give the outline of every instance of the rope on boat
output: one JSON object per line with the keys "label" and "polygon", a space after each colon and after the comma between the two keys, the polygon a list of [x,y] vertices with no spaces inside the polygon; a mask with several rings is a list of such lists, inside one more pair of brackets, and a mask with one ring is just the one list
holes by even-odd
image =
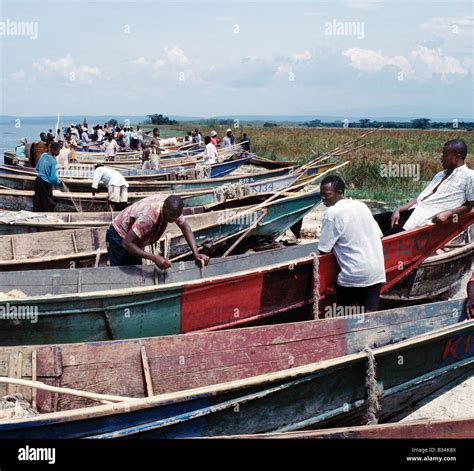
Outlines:
{"label": "rope on boat", "polygon": [[318,320],[319,316],[319,261],[317,253],[312,253],[313,261],[313,318]]}
{"label": "rope on boat", "polygon": [[211,177],[211,167],[208,165],[196,165],[195,169],[196,171],[196,178],[200,180],[203,179],[207,179]]}
{"label": "rope on boat", "polygon": [[94,262],[94,266],[96,269],[99,265],[101,254],[101,250],[99,247],[96,252],[95,263]]}
{"label": "rope on boat", "polygon": [[225,201],[228,199],[240,199],[251,194],[251,190],[248,185],[244,185],[237,183],[234,184],[230,183],[229,184],[225,184],[215,188],[213,191],[215,201],[220,203]]}
{"label": "rope on boat", "polygon": [[368,398],[367,401],[367,425],[377,424],[379,413],[381,409],[379,401],[379,393],[376,378],[376,367],[373,352],[367,345],[363,350],[367,357],[368,362],[365,385],[366,385]]}

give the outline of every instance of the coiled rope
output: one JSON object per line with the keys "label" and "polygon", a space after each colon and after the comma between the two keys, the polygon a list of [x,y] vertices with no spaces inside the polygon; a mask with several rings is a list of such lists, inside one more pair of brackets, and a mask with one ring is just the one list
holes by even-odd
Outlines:
{"label": "coiled rope", "polygon": [[379,401],[379,393],[376,378],[376,370],[375,359],[372,351],[367,345],[364,350],[364,352],[367,356],[367,368],[365,385],[367,390],[367,419],[366,424],[369,425],[377,424],[379,415],[381,409]]}
{"label": "coiled rope", "polygon": [[313,261],[313,318],[318,320],[319,316],[319,261],[317,253],[312,253]]}

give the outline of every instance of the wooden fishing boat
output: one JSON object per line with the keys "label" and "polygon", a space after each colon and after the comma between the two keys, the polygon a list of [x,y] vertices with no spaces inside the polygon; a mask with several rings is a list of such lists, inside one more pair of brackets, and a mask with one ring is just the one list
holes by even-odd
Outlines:
{"label": "wooden fishing boat", "polygon": [[[128,168],[125,166],[119,167],[116,162],[104,162],[105,165],[118,170],[127,177],[146,176],[159,181],[172,181],[180,179],[184,180],[189,179],[196,179],[200,173],[208,172],[209,179],[216,178],[225,177],[249,161],[252,157],[244,157],[233,160],[229,160],[207,166],[182,167],[170,167],[157,170],[143,170],[140,168]],[[62,169],[57,170],[60,178],[85,178],[91,181],[94,170],[94,166],[85,164],[74,164],[72,170]],[[22,179],[8,179],[7,176],[2,174],[2,181],[0,181],[0,185],[6,186],[9,180],[13,186],[20,183],[13,183]],[[9,166],[11,167],[3,166],[5,168],[17,168],[16,174],[31,175],[33,169],[24,171],[21,167]]]}
{"label": "wooden fishing boat", "polygon": [[[255,173],[232,175],[217,178],[188,180],[173,180],[163,181],[157,180],[153,174],[141,174],[121,171],[133,190],[138,189],[142,191],[152,191],[177,190],[181,191],[216,187],[225,184],[245,184],[254,183],[261,180],[269,180],[281,177],[287,177],[298,172],[296,166],[277,170]],[[0,187],[22,190],[33,190],[36,173],[33,169],[25,171],[16,167],[0,166]],[[90,169],[82,173],[82,177],[76,176],[61,176],[62,181],[74,192],[91,192],[93,169]],[[311,178],[332,168],[335,164],[325,164],[308,169],[305,173],[306,178]]]}
{"label": "wooden fishing boat", "polygon": [[[193,229],[198,245],[207,247],[211,254],[221,247],[218,242],[224,239],[228,242],[256,222],[259,217],[258,224],[247,235],[243,247],[247,244],[256,244],[261,241],[270,242],[287,230],[320,202],[320,191],[313,191],[273,200],[265,206],[266,215],[261,214],[261,205],[244,206],[240,208],[210,212],[186,216]],[[0,236],[0,269],[5,270],[17,270],[50,267],[69,267],[71,262],[82,260],[89,263],[101,254],[104,261],[106,257],[105,238],[106,226],[87,229],[65,230],[26,234]],[[171,258],[183,255],[188,251],[187,243],[176,225],[170,223],[168,233],[175,234],[171,241],[170,254]],[[163,251],[166,238],[164,235],[162,247]]]}
{"label": "wooden fishing boat", "polygon": [[[7,292],[20,287],[25,296],[18,299],[3,299],[0,308],[28,306],[37,313],[39,320],[34,325],[27,319],[4,319],[0,324],[0,344],[23,344],[58,343],[132,338],[224,329],[259,322],[266,322],[281,314],[300,308],[307,308],[308,314],[313,315],[311,310],[314,299],[314,263],[317,244],[313,243],[233,257],[211,259],[209,266],[201,270],[192,262],[179,264],[164,272],[149,266],[0,273],[0,291]],[[387,282],[381,289],[385,291],[419,265],[437,247],[452,239],[453,232],[461,231],[463,225],[473,222],[465,217],[455,226],[427,226],[392,236],[384,240]],[[338,271],[338,266],[332,253],[318,257],[319,312],[322,318],[332,313]],[[130,317],[124,318],[125,311]]]}
{"label": "wooden fishing boat", "polygon": [[294,162],[290,161],[281,161],[273,160],[252,154],[249,155],[252,155],[252,159],[250,160],[250,164],[268,169],[275,169],[289,167],[294,165]]}
{"label": "wooden fishing boat", "polygon": [[[287,432],[309,427],[318,428],[334,425],[362,425],[369,409],[380,403],[379,422],[411,412],[421,400],[435,391],[471,375],[474,369],[474,320],[465,320],[465,299],[370,314],[360,323],[339,319],[231,331],[102,343],[14,347],[0,349],[0,385],[6,393],[22,392],[39,410],[40,414],[26,418],[9,418],[0,421],[0,438],[108,438],[131,437],[156,438],[205,437],[274,432]],[[377,375],[368,381],[374,362]],[[110,401],[104,405],[95,405],[97,400]],[[34,394],[29,386],[36,386]],[[433,330],[433,324],[442,326]]]}
{"label": "wooden fishing boat", "polygon": [[[293,172],[286,175],[268,178],[269,179],[256,178],[254,182],[244,183],[239,183],[239,180],[243,180],[245,177],[241,175],[240,179],[232,179],[222,178],[216,179],[220,185],[216,184],[213,179],[209,180],[208,188],[203,181],[201,185],[188,185],[184,182],[177,184],[168,184],[168,182],[163,182],[144,180],[128,180],[129,187],[128,188],[129,193],[154,193],[162,191],[170,191],[179,192],[182,194],[206,190],[212,193],[213,190],[223,185],[234,185],[234,187],[240,186],[242,192],[248,187],[247,193],[259,193],[279,190],[287,187],[297,179],[301,175],[297,172]],[[35,176],[25,175],[5,175],[0,173],[0,185],[8,188],[25,191],[34,191],[34,186]],[[76,199],[86,198],[92,193],[92,180],[68,178],[62,178],[62,180],[72,193],[74,193]],[[106,194],[96,193],[96,196],[100,199],[102,195],[105,202]],[[105,192],[105,186],[101,184],[99,190]],[[330,165],[327,169],[331,169]]]}
{"label": "wooden fishing boat", "polygon": [[[122,151],[117,153],[116,154],[112,162],[120,166],[141,166],[142,160],[142,151]],[[105,152],[96,150],[92,151],[88,151],[78,150],[76,153],[77,162],[90,163],[110,163],[111,161],[105,159]],[[6,151],[4,154],[4,163],[8,165],[14,165],[24,167],[29,167],[30,163],[28,158],[17,157],[14,151]],[[191,157],[197,154],[197,151],[180,152],[164,149],[159,157],[165,159],[182,158]]]}
{"label": "wooden fishing boat", "polygon": [[320,430],[299,431],[293,432],[227,436],[218,438],[239,439],[342,439],[459,439],[474,439],[474,417],[469,418],[434,420],[420,420],[403,422],[372,425],[333,428]]}
{"label": "wooden fishing boat", "polygon": [[403,305],[433,301],[449,297],[458,287],[463,277],[471,271],[474,251],[474,243],[469,235],[470,230],[463,233],[427,259],[419,267],[381,296],[382,301],[384,306]]}
{"label": "wooden fishing boat", "polygon": [[[182,196],[186,207],[206,206],[207,210],[212,209],[222,200],[227,204],[229,199],[239,199],[248,197],[268,194],[281,191],[289,185],[297,181],[299,187],[312,182],[334,167],[334,163],[330,165],[304,169],[300,169],[294,172],[289,172],[285,175],[266,180],[262,179],[262,175],[256,176],[242,177],[237,180],[225,179],[215,179],[197,181],[192,185],[188,182],[179,183],[171,185],[172,190],[164,190],[165,193],[174,193]],[[91,212],[104,211],[108,209],[106,193],[99,193],[94,196],[90,193],[53,190],[53,196],[56,204],[55,212]],[[5,188],[0,188],[0,210],[15,211],[32,211],[34,206],[34,191],[12,190]],[[135,202],[153,193],[152,191],[129,193],[129,203]],[[237,203],[240,207],[248,198]],[[8,228],[7,233],[11,233],[12,228]],[[252,200],[245,204],[253,204]]]}
{"label": "wooden fishing boat", "polygon": [[[71,209],[75,208],[84,210],[79,212],[58,212],[42,213],[22,210],[18,211],[0,210],[0,235],[22,234],[69,229],[78,229],[92,227],[108,226],[118,213],[108,211],[106,194],[99,194],[94,197],[90,195],[61,193],[61,197],[57,199],[59,209]],[[252,192],[248,195],[221,199],[221,195],[217,194],[214,190],[197,190],[185,193],[177,192],[173,193],[182,197],[184,204],[183,215],[187,216],[226,209],[235,209],[264,203],[268,199],[274,196],[276,192],[260,192],[268,188],[267,183],[257,183],[250,186]],[[152,194],[132,193],[129,197],[129,202],[133,203]],[[297,192],[290,189],[285,194],[289,197],[292,193],[296,196]],[[90,209],[100,209],[103,211],[86,211]]]}
{"label": "wooden fishing boat", "polygon": [[[265,179],[266,180],[290,175],[298,172],[298,168],[293,166],[279,169],[256,173],[227,175],[223,177],[208,179],[178,180],[158,181],[153,170],[120,170],[130,184],[138,181],[140,185],[146,182],[151,184],[145,188],[158,191],[171,189],[178,190],[185,190],[210,188],[226,184],[246,184]],[[36,171],[31,168],[23,168],[15,166],[0,165],[0,186],[15,189],[32,190]],[[85,191],[89,192],[92,181],[93,167],[82,173],[71,171],[69,176],[61,176],[62,180],[74,191]],[[322,173],[334,167],[334,163],[315,165],[305,169],[305,177],[310,178]],[[18,178],[10,178],[14,175]]]}

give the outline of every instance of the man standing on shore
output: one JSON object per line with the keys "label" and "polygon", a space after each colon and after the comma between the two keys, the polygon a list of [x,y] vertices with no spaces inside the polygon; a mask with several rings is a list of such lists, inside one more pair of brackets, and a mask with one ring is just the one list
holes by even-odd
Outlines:
{"label": "man standing on shore", "polygon": [[57,174],[57,167],[56,156],[59,156],[61,145],[55,141],[50,144],[50,149],[49,153],[43,153],[36,167],[38,175],[34,183],[34,206],[33,211],[38,212],[50,212],[54,211],[55,205],[53,198],[53,186],[60,186],[61,182]]}
{"label": "man standing on shore", "polygon": [[380,291],[382,285],[386,280],[383,250],[381,240],[382,234],[368,207],[362,202],[344,197],[345,187],[344,181],[339,176],[328,176],[321,181],[321,195],[323,204],[328,207],[323,218],[318,249],[321,254],[333,251],[340,268],[337,284],[337,305],[344,307],[360,306],[364,313],[378,310]]}

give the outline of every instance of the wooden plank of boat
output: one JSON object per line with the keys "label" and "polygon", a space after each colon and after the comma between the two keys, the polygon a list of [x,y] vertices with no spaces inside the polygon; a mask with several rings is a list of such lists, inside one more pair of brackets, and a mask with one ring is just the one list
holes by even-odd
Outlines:
{"label": "wooden plank of boat", "polygon": [[294,162],[288,161],[280,161],[268,159],[257,155],[253,155],[252,160],[251,158],[250,164],[268,169],[273,169],[289,167],[295,164]]}
{"label": "wooden plank of boat", "polygon": [[[107,268],[0,273],[0,291],[6,292],[20,287],[26,296],[19,299],[4,299],[0,304],[0,308],[29,306],[37,313],[39,321],[32,326],[28,319],[3,320],[0,324],[0,343],[26,344],[56,343],[133,338],[202,331],[220,330],[256,322],[260,322],[298,308],[311,308],[314,298],[314,254],[317,250],[317,243],[312,243],[282,249],[244,255],[237,257],[211,259],[210,265],[201,271],[192,262],[175,265],[167,272],[153,271],[152,267],[111,267]],[[454,231],[462,231],[462,225],[472,223],[472,219],[460,218],[457,228],[442,225],[438,227],[432,225],[395,235],[384,240],[387,282],[381,289],[386,290],[417,266],[437,247],[452,239]],[[321,318],[334,312],[332,304],[338,273],[337,263],[332,253],[319,257],[319,307]],[[413,241],[427,241],[420,244]]]}
{"label": "wooden plank of boat", "polygon": [[[436,390],[471,375],[474,368],[474,320],[454,322],[432,331],[426,324],[421,335],[415,334],[423,319],[411,320],[412,310],[424,310],[426,314],[438,311],[440,306],[407,307],[402,316],[408,323],[391,321],[398,311],[388,311],[380,324],[380,313],[366,315],[372,320],[358,331],[348,328],[345,318],[294,325],[284,325],[238,331],[147,339],[125,342],[2,348],[0,352],[6,365],[13,355],[21,354],[23,368],[17,380],[31,377],[32,354],[36,354],[37,379],[47,384],[77,390],[137,399],[94,406],[88,399],[38,390],[37,401],[41,414],[30,418],[8,419],[0,422],[0,436],[12,438],[115,438],[141,435],[145,438],[205,437],[274,432],[288,432],[308,427],[325,427],[334,424],[360,425],[365,423],[369,404],[368,395],[376,394],[380,405],[379,422],[408,413],[423,399]],[[375,392],[366,387],[369,358],[377,365]],[[142,358],[143,349],[147,355],[151,385],[158,395],[149,397]],[[458,320],[465,303],[458,300],[455,310]],[[370,352],[357,352],[362,346],[373,347]],[[453,316],[453,304],[445,315]]]}
{"label": "wooden plank of boat", "polygon": [[[20,269],[33,269],[36,267],[67,267],[73,261],[87,259],[87,264],[99,249],[105,259],[105,234],[107,227],[102,226],[98,228],[44,232],[9,236],[0,236],[0,267],[5,270]],[[210,250],[215,250],[219,241],[224,238],[229,241],[231,236],[235,236],[253,224],[256,217],[262,215],[258,204],[230,210],[224,210],[186,216],[195,234],[196,241],[199,246],[208,245]],[[320,202],[319,190],[278,199],[270,202],[266,208],[268,213],[246,238],[250,243],[256,239],[272,240],[284,232]],[[189,251],[184,237],[174,224],[170,224],[168,233],[174,234],[171,243],[171,257],[177,257]],[[77,247],[70,242],[75,239],[80,240]]]}
{"label": "wooden plank of boat", "polygon": [[338,439],[474,439],[474,417],[467,418],[434,420],[430,419],[404,422],[372,425],[334,428],[321,430],[301,431],[282,433],[254,434],[255,435],[233,435],[218,438],[231,439]]}
{"label": "wooden plank of boat", "polygon": [[447,246],[447,251],[441,254],[435,254],[430,257],[407,277],[400,281],[381,297],[385,305],[389,306],[395,303],[399,305],[438,299],[443,296],[448,296],[459,284],[465,274],[471,270],[474,251],[474,242],[467,242],[459,246],[451,247]]}

